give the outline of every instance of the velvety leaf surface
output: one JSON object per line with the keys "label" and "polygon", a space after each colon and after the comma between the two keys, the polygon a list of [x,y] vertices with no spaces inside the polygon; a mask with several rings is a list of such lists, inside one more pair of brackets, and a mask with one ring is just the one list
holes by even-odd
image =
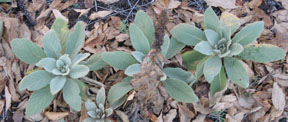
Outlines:
{"label": "velvety leaf surface", "polygon": [[194,79],[195,81],[195,79],[192,73],[190,72],[188,72],[180,68],[164,68],[163,70],[167,76],[173,79],[184,81],[188,83],[191,83]]}
{"label": "velvety leaf surface", "polygon": [[220,39],[220,37],[217,32],[214,31],[210,29],[206,29],[204,32],[205,32],[206,37],[208,41],[212,46],[217,44]]}
{"label": "velvety leaf surface", "polygon": [[26,111],[26,115],[31,116],[41,112],[42,111],[51,103],[53,99],[53,95],[50,92],[49,86],[45,87],[41,89],[34,92],[31,96],[27,104]]}
{"label": "velvety leaf surface", "polygon": [[174,38],[172,36],[172,39],[170,41],[166,54],[164,56],[168,59],[172,58],[173,57],[179,53],[185,46],[185,44],[182,44],[184,43],[178,41]]}
{"label": "velvety leaf surface", "polygon": [[64,86],[66,82],[67,78],[66,80],[66,77],[62,76],[57,76],[51,80],[50,87],[51,94],[54,95],[60,91]]}
{"label": "velvety leaf surface", "polygon": [[193,89],[184,81],[168,78],[168,79],[162,82],[165,88],[171,97],[178,101],[183,102],[189,103],[193,103],[198,101],[198,97],[195,95]]}
{"label": "velvety leaf surface", "polygon": [[213,96],[214,96],[214,94],[222,90],[226,87],[227,82],[226,75],[224,69],[224,67],[222,67],[221,71],[214,79],[210,84],[210,95]]}
{"label": "velvety leaf surface", "polygon": [[112,52],[105,52],[101,54],[103,55],[101,55],[104,61],[108,64],[115,68],[122,70],[124,70],[129,66],[133,64],[137,63],[137,60],[132,57],[131,55],[126,52],[120,51],[116,51]]}
{"label": "velvety leaf surface", "polygon": [[137,12],[135,17],[134,24],[138,26],[141,31],[142,31],[149,41],[150,46],[152,46],[153,43],[155,38],[154,37],[155,30],[154,28],[154,24],[151,18],[142,10],[141,10]]}
{"label": "velvety leaf surface", "polygon": [[282,49],[278,47],[273,45],[263,44],[256,44],[258,45],[253,45],[246,48],[244,50],[239,56],[241,59],[250,60],[256,62],[263,63],[275,61],[279,60],[284,58],[286,54],[285,53]]}
{"label": "velvety leaf surface", "polygon": [[133,77],[133,75],[141,71],[141,64],[133,64],[129,66],[128,66],[125,71],[125,74],[129,76]]}
{"label": "velvety leaf surface", "polygon": [[226,72],[229,79],[234,83],[240,86],[240,87],[247,88],[249,85],[249,76],[246,70],[242,64],[241,61],[238,60],[234,58],[224,58],[224,63]]}
{"label": "velvety leaf surface", "polygon": [[215,14],[214,10],[210,7],[206,9],[204,15],[204,23],[206,27],[206,29],[210,29],[215,31],[219,34],[221,34],[220,26],[220,22],[217,15]]}
{"label": "velvety leaf surface", "polygon": [[233,42],[236,42],[244,46],[245,46],[251,43],[257,39],[263,31],[264,29],[264,22],[260,21],[261,22],[255,22],[251,24],[246,25],[246,26],[232,38]]}
{"label": "velvety leaf surface", "polygon": [[189,45],[193,45],[193,46],[200,42],[200,41],[205,40],[206,40],[205,36],[203,31],[202,31],[196,27],[192,25],[188,24],[180,24],[176,26],[175,26],[171,31],[172,36],[178,41],[182,42],[184,44]]}
{"label": "velvety leaf surface", "polygon": [[68,54],[69,54],[70,58],[73,59],[81,49],[84,45],[85,35],[85,27],[83,22],[77,22],[74,28],[74,31],[69,35],[69,39],[66,45],[66,49],[65,53]]}
{"label": "velvety leaf surface", "polygon": [[183,62],[182,62],[185,67],[191,70],[195,70],[198,63],[205,57],[207,56],[205,55],[204,55],[198,52],[193,50],[194,51],[188,51],[183,54],[182,55]]}
{"label": "velvety leaf surface", "polygon": [[90,71],[98,70],[106,66],[107,65],[104,61],[101,56],[101,53],[94,53],[87,61],[83,61],[79,63],[87,66],[88,66]]}
{"label": "velvety leaf surface", "polygon": [[236,31],[240,26],[241,25],[240,20],[238,17],[232,14],[227,12],[223,12],[221,15],[220,20],[221,25],[225,26],[231,29],[231,32],[232,34],[236,32]]}
{"label": "velvety leaf surface", "polygon": [[116,108],[120,106],[125,100],[125,98],[123,102],[123,98],[127,95],[126,94],[133,89],[131,85],[130,86],[130,81],[132,78],[133,77],[128,77],[124,79],[120,82],[116,84],[111,87],[108,93],[108,101],[110,105],[110,108]]}
{"label": "velvety leaf surface", "polygon": [[137,51],[139,51],[145,54],[149,54],[148,53],[150,50],[150,45],[149,41],[145,35],[137,25],[136,25],[132,23],[131,23],[129,27],[130,37],[133,48]]}
{"label": "velvety leaf surface", "polygon": [[89,68],[87,66],[83,65],[76,65],[72,67],[70,72],[69,75],[70,77],[75,79],[83,77],[87,75],[89,71]]}
{"label": "velvety leaf surface", "polygon": [[70,105],[74,110],[79,111],[81,110],[81,97],[79,96],[80,92],[80,90],[76,82],[71,79],[67,79],[67,81],[63,89],[63,97],[66,103]]}
{"label": "velvety leaf surface", "polygon": [[105,91],[104,87],[100,87],[102,88],[97,92],[96,101],[97,105],[101,105],[99,104],[105,105],[106,97]]}
{"label": "velvety leaf surface", "polygon": [[46,58],[42,58],[36,65],[36,66],[41,67],[42,67],[47,71],[51,73],[54,68],[55,70],[56,66],[56,59],[47,57]]}
{"label": "velvety leaf surface", "polygon": [[201,41],[201,42],[197,44],[194,48],[194,50],[195,50],[205,55],[214,55],[213,49],[209,43],[207,42],[209,41]]}
{"label": "velvety leaf surface", "polygon": [[142,62],[145,57],[145,54],[141,53],[143,52],[138,51],[134,51],[133,50],[132,55],[139,63],[143,63]]}
{"label": "velvety leaf surface", "polygon": [[55,30],[56,33],[58,38],[60,41],[62,47],[62,51],[65,51],[66,49],[66,42],[68,41],[70,32],[67,24],[65,20],[60,18],[56,18],[56,19],[53,24],[51,28],[51,29]]}
{"label": "velvety leaf surface", "polygon": [[57,36],[56,32],[53,30],[49,30],[44,36],[42,40],[44,51],[45,52],[47,56],[52,58],[57,59],[61,56],[61,52],[62,48],[60,42],[60,41]]}
{"label": "velvety leaf surface", "polygon": [[208,58],[204,65],[203,72],[206,79],[210,84],[213,81],[214,77],[218,75],[220,73],[222,66],[222,62],[221,58],[217,56],[213,56],[213,57]]}
{"label": "velvety leaf surface", "polygon": [[18,58],[22,61],[28,64],[34,65],[35,64],[43,58],[46,57],[45,53],[44,52],[41,47],[40,47],[35,43],[27,39],[19,39],[17,38],[12,40],[11,45],[12,50],[17,57]]}
{"label": "velvety leaf surface", "polygon": [[46,71],[42,70],[40,70],[38,71],[32,72],[32,73],[24,77],[20,83],[19,89],[22,91],[26,89],[30,90],[31,91],[39,90],[40,89],[48,85],[54,76],[50,73]]}

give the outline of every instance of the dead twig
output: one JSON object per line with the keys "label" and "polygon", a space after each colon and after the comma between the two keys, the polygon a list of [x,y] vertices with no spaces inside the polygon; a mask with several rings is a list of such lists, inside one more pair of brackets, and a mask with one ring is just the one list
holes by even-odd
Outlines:
{"label": "dead twig", "polygon": [[84,78],[80,78],[84,80],[84,82],[95,84],[102,87],[104,87],[106,86],[102,83],[98,81],[87,77],[82,77]]}

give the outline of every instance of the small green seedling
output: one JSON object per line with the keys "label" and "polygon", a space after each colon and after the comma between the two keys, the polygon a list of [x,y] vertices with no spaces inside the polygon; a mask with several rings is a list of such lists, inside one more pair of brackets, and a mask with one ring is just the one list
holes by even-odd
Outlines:
{"label": "small green seedling", "polygon": [[56,19],[52,27],[44,36],[42,42],[44,50],[36,44],[30,40],[26,39],[16,39],[12,40],[11,45],[13,51],[18,58],[22,61],[28,64],[35,65],[44,69],[45,70],[37,70],[28,75],[24,77],[20,83],[20,90],[25,90],[34,91],[27,104],[26,113],[28,115],[33,115],[39,113],[49,105],[53,99],[55,95],[61,93],[66,103],[70,105],[74,110],[81,111],[81,97],[85,97],[85,90],[84,92],[85,84],[77,78],[83,77],[88,74],[89,70],[94,70],[102,68],[106,65],[101,59],[99,54],[95,54],[90,57],[87,61],[82,61],[90,55],[89,53],[82,53],[78,54],[84,44],[85,37],[84,22],[79,22],[74,26],[74,31],[70,32],[67,26],[65,21],[61,19]]}
{"label": "small green seedling", "polygon": [[85,107],[89,116],[89,118],[84,119],[84,122],[112,122],[108,117],[113,113],[113,109],[109,108],[105,109],[106,97],[105,93],[105,89],[102,87],[98,92],[96,98],[96,104],[90,101],[85,102]]}
{"label": "small green seedling", "polygon": [[[208,8],[204,14],[204,24],[205,28],[204,32],[192,25],[186,24],[181,24],[176,26],[171,32],[174,38],[183,43],[189,45],[195,46],[193,51],[187,52],[183,54],[183,64],[189,68],[194,70],[196,67],[196,79],[197,79],[204,74],[207,81],[211,84],[210,88],[210,92],[212,96],[217,92],[225,88],[227,82],[226,78],[226,74],[231,81],[236,84],[246,89],[249,85],[249,76],[246,70],[242,64],[242,59],[249,60],[262,63],[275,61],[284,58],[285,54],[283,50],[276,46],[265,44],[252,44],[260,35],[264,28],[264,22],[256,22],[249,24],[238,32],[235,33],[239,28],[241,24],[239,18],[232,14],[224,12],[219,20],[212,8]],[[197,64],[197,67],[194,65]]]}
{"label": "small green seedling", "polygon": [[[131,56],[129,53],[121,51],[109,52],[102,53],[102,57],[105,62],[115,68],[121,70],[125,70],[125,74],[129,76],[119,83],[112,86],[108,94],[108,100],[111,106],[109,107],[115,108],[121,105],[125,100],[128,92],[132,90],[132,88],[129,83],[133,76],[135,74],[141,71],[141,65],[143,60],[150,51],[155,40],[154,33],[155,33],[154,24],[151,18],[143,11],[139,11],[136,15],[134,22],[130,24],[129,29],[130,38],[132,45],[135,50]],[[168,77],[164,78],[162,82],[164,86],[172,98],[182,102],[186,102],[190,103],[194,102],[198,100],[197,96],[194,94],[193,89],[186,83],[193,81],[193,77],[192,73],[187,72],[179,68],[165,68],[164,71]],[[183,43],[179,42],[174,38],[170,39],[167,35],[164,38],[164,42],[161,48],[163,56],[168,59],[173,57],[183,49],[185,45]]]}

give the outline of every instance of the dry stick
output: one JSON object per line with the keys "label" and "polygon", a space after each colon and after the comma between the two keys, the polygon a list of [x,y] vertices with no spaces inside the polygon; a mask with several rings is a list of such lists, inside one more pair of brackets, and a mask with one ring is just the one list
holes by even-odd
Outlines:
{"label": "dry stick", "polygon": [[97,0],[94,0],[95,3],[94,4],[96,12],[98,11],[98,7]]}
{"label": "dry stick", "polygon": [[80,78],[82,79],[86,82],[98,85],[102,87],[104,87],[106,86],[102,83],[98,81],[87,77],[82,77],[84,78]]}
{"label": "dry stick", "polygon": [[127,21],[130,15],[135,8],[138,3],[140,0],[137,0],[137,1],[132,8],[129,13],[125,20],[126,25],[127,23]]}

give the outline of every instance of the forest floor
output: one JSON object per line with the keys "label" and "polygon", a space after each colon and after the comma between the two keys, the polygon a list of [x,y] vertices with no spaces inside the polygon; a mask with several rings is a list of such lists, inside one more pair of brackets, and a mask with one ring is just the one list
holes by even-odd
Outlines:
{"label": "forest floor", "polygon": [[[4,27],[2,39],[0,39],[0,105],[1,121],[6,122],[39,121],[43,122],[52,121],[81,121],[87,117],[87,113],[84,109],[79,112],[69,111],[69,107],[63,102],[59,105],[56,112],[51,112],[52,104],[42,113],[30,117],[25,115],[25,108],[31,92],[27,91],[20,91],[18,85],[27,72],[33,70],[34,66],[30,66],[17,59],[11,50],[10,45],[11,40],[15,38],[27,38],[40,45],[44,34],[50,29],[55,18],[63,18],[68,22],[69,28],[73,28],[77,21],[83,21],[86,25],[86,34],[85,45],[82,51],[92,53],[110,51],[117,51],[115,50],[130,52],[132,48],[128,33],[128,27],[129,23],[133,22],[135,15],[138,10],[142,10],[146,11],[156,24],[157,19],[162,10],[167,10],[168,22],[165,26],[167,29],[166,33],[179,23],[192,23],[199,27],[203,22],[203,14],[206,8],[211,6],[219,17],[223,11],[229,12],[240,18],[242,26],[257,21],[265,21],[265,28],[257,42],[258,43],[266,43],[280,46],[287,53],[288,49],[288,0],[11,0],[11,2],[5,3],[0,3],[0,18],[4,23]],[[246,89],[241,88],[231,83],[227,87],[222,93],[212,97],[209,96],[209,85],[203,78],[193,85],[194,92],[199,98],[199,102],[190,104],[175,101],[166,93],[165,104],[159,116],[153,113],[149,116],[151,121],[156,122],[251,122],[288,122],[288,105],[286,104],[288,99],[288,55],[284,60],[270,63],[259,63],[245,62],[251,79],[250,86]],[[89,72],[88,78],[104,83],[106,87],[106,92],[113,85],[125,78],[124,72],[115,70],[109,66],[104,67],[106,68],[97,71]],[[130,92],[125,104],[115,110],[111,118],[114,122],[124,121],[123,122],[135,121],[129,113],[135,92]],[[95,99],[99,87],[89,81],[86,91],[89,99]],[[172,64],[183,67],[181,54],[193,48],[187,45],[180,53],[171,59]],[[274,107],[281,105],[280,110]],[[277,99],[284,96],[285,100]]]}

